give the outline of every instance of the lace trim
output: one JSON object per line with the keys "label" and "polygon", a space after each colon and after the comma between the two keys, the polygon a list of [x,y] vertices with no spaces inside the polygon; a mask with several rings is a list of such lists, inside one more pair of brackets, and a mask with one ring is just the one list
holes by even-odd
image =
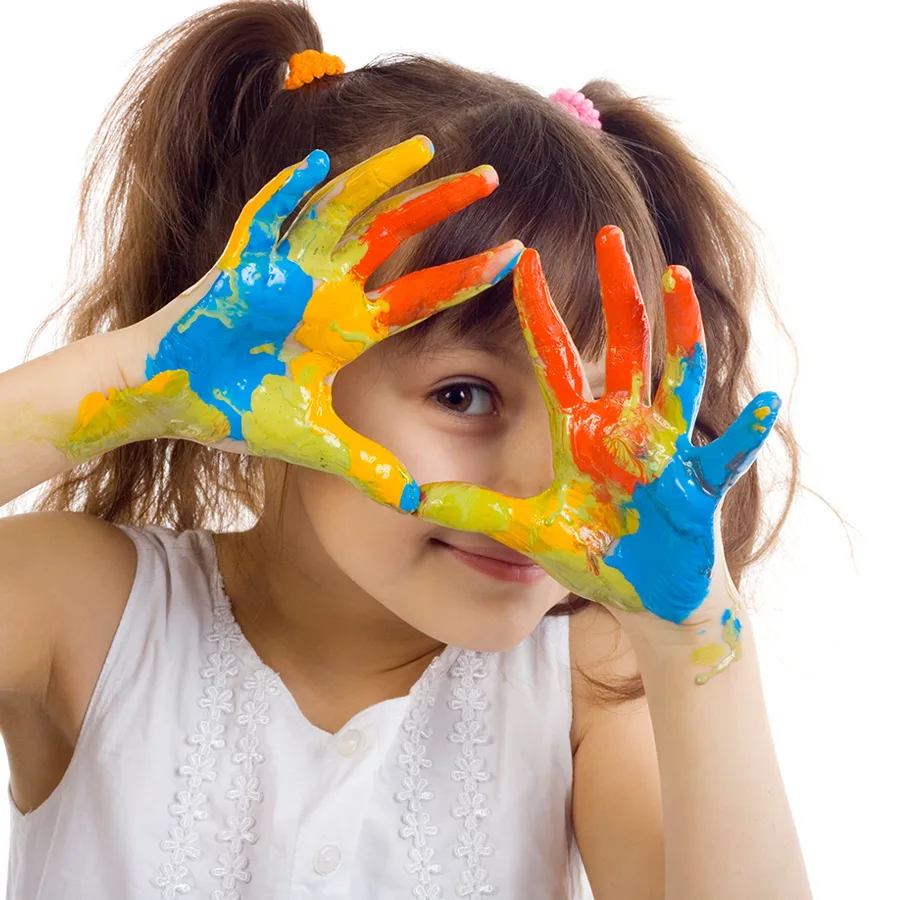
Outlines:
{"label": "lace trim", "polygon": [[491,776],[484,770],[484,760],[478,755],[477,748],[487,740],[478,716],[487,706],[479,681],[487,676],[484,657],[472,651],[463,651],[450,673],[461,682],[452,690],[452,697],[448,702],[449,708],[461,714],[448,736],[450,741],[461,746],[461,755],[455,759],[456,768],[451,777],[456,782],[462,782],[463,790],[458,795],[459,805],[452,810],[454,817],[464,820],[465,830],[459,833],[455,856],[466,860],[466,868],[461,874],[456,892],[459,897],[479,897],[495,894],[496,887],[487,881],[487,871],[481,864],[481,858],[493,855],[493,849],[487,843],[487,836],[479,827],[479,821],[490,814],[485,804],[486,796],[477,787]]}
{"label": "lace trim", "polygon": [[231,758],[242,770],[232,781],[233,786],[225,796],[235,802],[236,814],[227,817],[228,828],[217,834],[217,840],[228,842],[228,851],[218,857],[221,866],[212,869],[210,873],[221,881],[222,888],[213,892],[211,900],[241,900],[240,890],[235,890],[237,881],[245,883],[251,880],[251,874],[247,869],[248,859],[242,852],[243,844],[255,842],[260,835],[253,830],[257,821],[249,814],[254,803],[263,801],[263,796],[259,789],[259,778],[255,775],[256,767],[266,759],[259,749],[260,739],[257,734],[259,726],[269,724],[269,703],[264,699],[269,695],[277,695],[280,691],[275,673],[270,670],[260,668],[242,685],[252,696],[242,704],[243,712],[237,716],[236,722],[243,729],[237,745],[239,749]]}
{"label": "lace trim", "polygon": [[[224,725],[218,721],[223,713],[233,713],[233,691],[227,684],[239,671],[238,660],[231,648],[245,639],[227,607],[215,606],[213,631],[205,636],[207,640],[216,644],[216,649],[206,657],[209,664],[201,666],[200,675],[209,682],[204,688],[204,696],[198,700],[199,706],[207,711],[206,717],[198,722],[198,731],[188,738],[188,743],[197,748],[188,754],[188,762],[178,769],[185,780],[185,789],[176,793],[176,802],[169,805],[170,814],[179,822],[169,830],[169,837],[160,843],[161,850],[168,852],[169,858],[159,866],[160,874],[153,880],[164,900],[173,900],[178,895],[186,895],[194,890],[188,867],[184,864],[187,859],[196,860],[200,855],[200,849],[196,845],[200,835],[193,825],[209,816],[205,806],[208,797],[200,789],[205,781],[214,781],[216,776],[217,751],[224,747]],[[231,900],[226,895],[214,900]]]}
{"label": "lace trim", "polygon": [[[479,821],[489,815],[485,794],[477,787],[490,778],[476,749],[487,740],[479,714],[487,708],[484,692],[477,683],[487,675],[484,656],[474,651],[462,651],[451,669],[451,676],[457,680],[447,706],[461,715],[447,736],[451,742],[461,745],[461,755],[456,758],[452,779],[462,783],[462,792],[457,795],[458,805],[452,809],[453,816],[464,820],[464,831],[460,832],[454,855],[466,861],[457,885],[456,894],[461,897],[482,897],[496,893],[496,887],[487,881],[487,872],[481,864],[482,858],[493,855],[485,833],[480,830]],[[429,667],[403,724],[408,739],[402,743],[398,762],[406,771],[401,790],[394,797],[408,806],[402,817],[404,825],[399,832],[401,838],[412,840],[407,871],[417,878],[412,893],[415,900],[441,900],[441,887],[432,877],[443,873],[443,867],[434,861],[434,849],[428,840],[438,834],[438,827],[430,823],[430,815],[423,810],[423,803],[435,798],[422,772],[433,765],[427,754],[427,742],[434,732],[429,726],[429,710],[435,704],[434,687],[439,660],[434,660]]]}
{"label": "lace trim", "polygon": [[435,703],[432,688],[440,660],[438,656],[428,667],[403,725],[403,729],[410,737],[403,741],[398,761],[406,770],[406,775],[402,780],[403,789],[395,794],[396,800],[407,805],[407,810],[402,816],[403,825],[398,834],[404,839],[412,839],[413,845],[407,853],[411,861],[406,870],[417,878],[412,894],[418,900],[441,900],[440,886],[431,877],[442,872],[442,867],[433,861],[435,849],[429,845],[429,839],[438,833],[437,827],[430,824],[430,817],[421,805],[435,796],[427,787],[427,782],[421,770],[430,768],[433,763],[427,758],[425,742],[433,733],[428,726],[428,711]]}

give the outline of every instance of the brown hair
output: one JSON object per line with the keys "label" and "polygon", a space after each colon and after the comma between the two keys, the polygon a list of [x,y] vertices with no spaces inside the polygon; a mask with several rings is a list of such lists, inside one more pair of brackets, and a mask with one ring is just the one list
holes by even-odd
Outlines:
{"label": "brown hair", "polygon": [[[537,249],[555,301],[585,357],[599,358],[605,338],[592,241],[600,227],[610,222],[622,227],[647,308],[653,339],[653,391],[658,385],[666,355],[660,278],[668,262],[684,264],[693,275],[706,335],[709,369],[693,439],[703,445],[721,434],[758,390],[749,363],[751,305],[760,295],[792,344],[764,288],[750,220],[666,120],[645,99],[629,97],[607,80],[593,80],[581,89],[601,113],[602,131],[592,130],[534,90],[509,80],[417,54],[393,54],[341,75],[327,76],[296,90],[283,89],[287,59],[303,49],[323,50],[320,31],[303,3],[290,0],[241,0],[198,13],[151,43],[100,124],[83,184],[76,241],[85,248],[85,271],[32,339],[58,314],[67,312],[66,341],[140,322],[195,282],[216,262],[244,202],[277,172],[320,147],[331,156],[330,178],[380,150],[420,133],[433,139],[433,161],[396,190],[491,163],[501,178],[498,190],[405,243],[368,282],[373,288],[402,273],[464,257],[514,237]],[[78,509],[113,522],[166,524],[182,531],[263,509],[263,459],[215,451],[190,441],[161,439],[125,445],[79,466],[47,484],[36,509]],[[774,429],[786,451],[787,498],[778,520],[761,541],[763,515],[759,474],[755,463],[726,495],[721,513],[727,565],[737,587],[746,568],[769,554],[798,490],[799,449],[783,408]],[[501,338],[520,337],[509,277],[475,298],[393,338],[406,350],[444,328]],[[613,702],[642,696],[640,677],[612,685],[597,684],[599,699]],[[590,603],[572,596],[548,614],[568,614]]]}

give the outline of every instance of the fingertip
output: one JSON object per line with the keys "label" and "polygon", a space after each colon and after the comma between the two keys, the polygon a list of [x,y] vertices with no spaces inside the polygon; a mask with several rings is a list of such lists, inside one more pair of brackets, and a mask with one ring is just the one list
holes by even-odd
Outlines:
{"label": "fingertip", "polygon": [[489,165],[484,165],[471,169],[472,173],[480,175],[492,191],[499,185],[499,176],[493,166]]}
{"label": "fingertip", "polygon": [[679,290],[679,288],[692,290],[692,277],[690,271],[684,266],[673,264],[666,269],[662,277],[662,285],[664,293],[668,294],[672,294]]}
{"label": "fingertip", "polygon": [[409,484],[405,485],[400,498],[399,505],[399,509],[408,513],[413,513],[418,509],[422,496],[421,490],[414,479]]}
{"label": "fingertip", "polygon": [[777,418],[778,412],[781,408],[782,402],[778,394],[774,392],[765,392],[757,397],[755,401],[755,408],[753,412],[754,417],[761,421],[771,418],[772,423]]}
{"label": "fingertip", "polygon": [[419,134],[410,140],[413,141],[419,141],[430,159],[434,156],[435,149],[433,143],[430,138],[423,134]]}
{"label": "fingertip", "polygon": [[535,248],[529,247],[525,247],[519,257],[520,267],[523,270],[533,271],[540,268],[540,257],[538,252]]}
{"label": "fingertip", "polygon": [[505,252],[515,247],[515,251],[504,266],[494,277],[491,282],[491,285],[496,284],[509,274],[516,266],[524,251],[524,246],[521,241],[515,239],[510,241],[498,248],[498,252]]}
{"label": "fingertip", "polygon": [[595,238],[595,244],[598,249],[614,242],[624,245],[624,235],[621,229],[617,225],[608,224],[600,229]]}
{"label": "fingertip", "polygon": [[318,149],[314,149],[298,167],[314,169],[318,170],[325,174],[327,173],[330,167],[330,157],[324,150]]}

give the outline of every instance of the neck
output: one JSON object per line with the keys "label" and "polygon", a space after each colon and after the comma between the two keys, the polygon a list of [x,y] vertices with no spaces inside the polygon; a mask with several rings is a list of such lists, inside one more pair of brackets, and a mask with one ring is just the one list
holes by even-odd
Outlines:
{"label": "neck", "polygon": [[[362,680],[409,687],[445,646],[412,627],[366,593],[338,569],[319,542],[305,515],[299,510],[281,522],[274,522],[265,516],[248,532],[214,534],[222,578],[239,626],[264,662],[278,671],[313,684],[346,684]],[[290,544],[283,538],[291,534]]]}

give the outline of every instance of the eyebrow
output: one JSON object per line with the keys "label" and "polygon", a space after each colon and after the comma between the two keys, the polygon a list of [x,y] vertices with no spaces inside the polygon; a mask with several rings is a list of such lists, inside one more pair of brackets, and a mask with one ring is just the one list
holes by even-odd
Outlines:
{"label": "eyebrow", "polygon": [[[492,339],[485,333],[474,333],[466,336],[456,335],[449,335],[447,339],[440,342],[440,348],[433,351],[435,356],[452,354],[454,349],[468,349],[498,357],[505,363],[518,370],[529,374],[533,373],[533,365],[523,338],[522,345],[524,353],[515,353],[507,342],[499,342]],[[605,367],[593,378],[586,378],[591,387],[599,386],[605,388]]]}

